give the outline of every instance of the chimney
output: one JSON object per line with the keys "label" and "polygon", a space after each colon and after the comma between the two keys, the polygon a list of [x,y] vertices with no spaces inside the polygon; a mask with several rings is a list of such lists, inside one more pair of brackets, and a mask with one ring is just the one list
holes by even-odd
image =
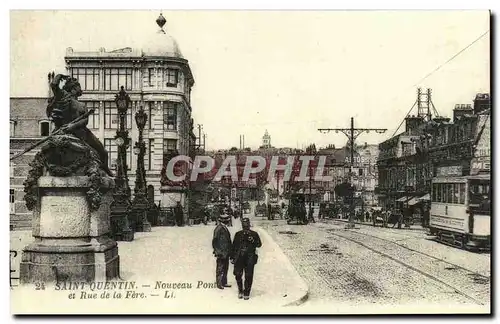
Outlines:
{"label": "chimney", "polygon": [[485,110],[491,108],[491,99],[489,94],[487,93],[478,93],[475,98],[474,101],[474,109],[473,107],[474,114],[476,114],[480,113]]}
{"label": "chimney", "polygon": [[455,122],[458,118],[467,114],[473,114],[473,112],[474,112],[471,104],[456,104],[454,109],[453,112],[453,119]]}
{"label": "chimney", "polygon": [[412,115],[405,118],[406,130],[406,132],[409,132],[410,134],[414,132],[418,129],[421,124],[423,124],[424,120],[422,117]]}

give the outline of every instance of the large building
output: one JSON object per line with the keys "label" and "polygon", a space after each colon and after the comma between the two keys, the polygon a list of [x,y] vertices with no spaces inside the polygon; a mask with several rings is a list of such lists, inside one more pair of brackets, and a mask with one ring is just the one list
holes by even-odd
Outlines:
{"label": "large building", "polygon": [[271,143],[271,137],[266,129],[265,133],[262,138],[262,144],[261,148],[268,149],[268,148],[272,148]]}
{"label": "large building", "polygon": [[318,155],[326,155],[325,173],[334,179],[330,182],[319,182],[314,185],[324,194],[323,200],[332,201],[336,201],[335,187],[340,184],[347,181],[353,184],[356,188],[357,194],[363,201],[365,205],[377,205],[377,198],[374,193],[378,180],[378,172],[376,166],[378,155],[378,146],[365,143],[361,145],[355,145],[353,154],[354,162],[352,165],[352,170],[350,170],[350,149],[348,145],[341,148],[336,148],[332,146],[318,150]]}
{"label": "large building", "polygon": [[[143,36],[141,48],[127,47],[109,51],[102,48],[94,52],[80,52],[68,47],[65,57],[67,73],[79,80],[84,94],[78,99],[86,103],[87,107],[96,109],[89,119],[87,127],[101,140],[109,154],[110,168],[115,168],[117,155],[117,145],[114,138],[118,127],[118,114],[114,99],[122,85],[130,96],[131,102],[125,124],[131,139],[130,149],[128,153],[129,184],[133,188],[135,179],[136,159],[133,155],[133,146],[139,137],[134,115],[142,105],[149,117],[143,134],[146,145],[145,165],[148,185],[154,186],[155,201],[161,200],[161,173],[164,163],[164,154],[171,153],[186,155],[192,155],[196,138],[193,132],[193,125],[191,99],[191,91],[194,84],[194,79],[187,60],[183,56],[176,41],[163,28],[166,22],[161,13],[156,22],[159,27],[158,32]],[[11,154],[48,135],[52,126],[45,113],[48,98],[11,98]],[[22,183],[29,169],[27,165],[35,152],[13,161],[14,169],[11,173],[11,202],[13,201],[14,214],[25,215],[12,217],[17,220],[22,218],[25,223],[30,214],[25,209],[23,200]]]}
{"label": "large building", "polygon": [[[10,155],[20,152],[48,135],[53,127],[52,122],[46,117],[47,97],[33,98],[19,98],[10,98]],[[27,176],[30,169],[29,164],[33,159],[38,150],[34,149],[10,162],[10,224],[12,229],[26,229],[31,228],[31,218],[32,212],[28,211],[24,199],[24,188],[23,183]]]}

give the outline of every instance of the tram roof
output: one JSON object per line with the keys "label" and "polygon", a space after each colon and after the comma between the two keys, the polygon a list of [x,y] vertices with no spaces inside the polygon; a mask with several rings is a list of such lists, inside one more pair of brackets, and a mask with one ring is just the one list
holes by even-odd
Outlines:
{"label": "tram roof", "polygon": [[467,179],[476,180],[490,180],[491,178],[491,174],[489,173],[483,173],[485,174],[481,174],[466,176]]}

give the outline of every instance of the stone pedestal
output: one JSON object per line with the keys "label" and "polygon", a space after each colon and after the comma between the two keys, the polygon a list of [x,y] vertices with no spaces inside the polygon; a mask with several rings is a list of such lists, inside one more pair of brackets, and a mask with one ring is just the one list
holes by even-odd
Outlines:
{"label": "stone pedestal", "polygon": [[141,209],[137,211],[137,219],[138,221],[137,226],[136,228],[137,232],[150,232],[151,230],[151,225],[148,220],[147,217],[147,215],[148,211],[146,206],[144,209]]}
{"label": "stone pedestal", "polygon": [[35,238],[35,242],[26,247],[23,251],[20,267],[20,283],[75,281],[105,281],[119,277],[119,259],[117,243],[109,237],[110,224],[109,217],[110,212],[109,207],[112,200],[111,190],[114,186],[114,180],[108,177],[103,177],[101,183],[102,198],[99,209],[93,210],[89,202],[87,193],[90,188],[90,178],[86,176],[77,176],[63,177],[43,176],[38,179],[39,198],[34,208],[32,233]]}

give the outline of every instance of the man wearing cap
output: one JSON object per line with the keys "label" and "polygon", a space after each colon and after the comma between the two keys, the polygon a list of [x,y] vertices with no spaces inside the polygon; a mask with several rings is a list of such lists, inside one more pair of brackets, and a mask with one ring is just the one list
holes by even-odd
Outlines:
{"label": "man wearing cap", "polygon": [[225,287],[232,287],[227,284],[227,275],[229,263],[229,259],[232,245],[231,240],[231,235],[226,225],[230,222],[230,217],[225,209],[223,213],[219,216],[218,221],[219,221],[214,231],[213,239],[212,244],[214,251],[213,253],[216,258],[216,278],[217,288],[222,289]]}
{"label": "man wearing cap", "polygon": [[[238,298],[248,300],[249,298],[253,280],[254,268],[257,263],[258,257],[255,250],[263,245],[257,232],[250,230],[250,222],[249,218],[242,218],[242,230],[237,232],[235,235],[232,247],[231,256],[231,261],[234,265],[234,273],[238,286]],[[244,285],[242,280],[243,272],[245,272],[245,280]]]}

